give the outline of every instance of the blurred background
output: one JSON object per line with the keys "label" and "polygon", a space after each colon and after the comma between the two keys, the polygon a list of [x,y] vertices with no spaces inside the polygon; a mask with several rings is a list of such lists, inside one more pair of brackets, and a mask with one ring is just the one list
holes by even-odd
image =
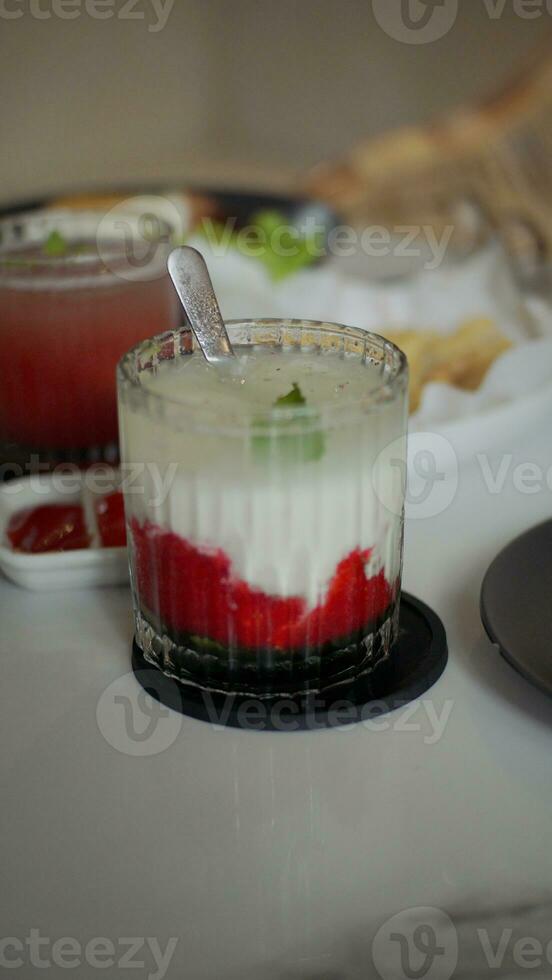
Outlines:
{"label": "blurred background", "polygon": [[131,4],[118,0],[94,8],[105,20],[89,14],[84,0],[62,0],[61,8],[52,0],[5,0],[0,18],[0,131],[3,135],[0,200],[7,202],[61,189],[147,178],[183,178],[201,182],[290,188],[300,174],[320,161],[341,156],[358,140],[406,123],[425,121],[453,106],[488,93],[511,76],[542,39],[552,21],[545,4],[520,18],[516,4],[461,0],[453,29],[434,42],[421,45],[396,41],[377,23],[372,2],[356,0],[177,0],[173,4],[140,0]]}
{"label": "blurred background", "polygon": [[[335,321],[386,334],[403,348],[410,359],[412,427],[473,422],[465,441],[471,452],[482,414],[529,394],[536,381],[552,391],[551,243],[552,239],[552,2],[546,0],[184,0],[0,0],[0,130],[2,137],[0,209],[10,216],[0,226],[0,374],[10,378],[0,390],[0,459],[27,461],[37,448],[48,460],[117,458],[115,366],[127,348],[178,323],[181,317],[165,267],[169,248],[191,241],[206,254],[224,317],[291,316]],[[224,256],[205,236],[210,221],[231,229]],[[250,227],[264,254],[249,255],[238,234]],[[334,235],[342,228],[355,239],[351,249]],[[159,248],[152,253],[151,216]]]}

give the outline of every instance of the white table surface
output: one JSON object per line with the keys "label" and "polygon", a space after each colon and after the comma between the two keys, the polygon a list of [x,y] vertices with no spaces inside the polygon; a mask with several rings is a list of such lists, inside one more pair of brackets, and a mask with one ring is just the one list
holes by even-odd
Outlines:
{"label": "white table surface", "polygon": [[[287,735],[223,730],[174,714],[158,719],[157,754],[132,756],[122,751],[117,719],[123,709],[105,694],[97,721],[98,701],[111,683],[126,674],[118,689],[136,705],[139,688],[130,672],[131,617],[129,592],[123,588],[34,595],[1,581],[2,727],[0,832],[2,898],[0,936],[25,940],[35,928],[52,943],[65,936],[84,945],[97,936],[112,941],[118,963],[127,937],[155,937],[163,949],[171,936],[179,939],[165,977],[198,980],[358,980],[377,976],[371,958],[373,936],[388,917],[408,907],[431,906],[448,911],[461,935],[460,967],[470,956],[462,946],[463,915],[497,911],[544,902],[552,882],[551,814],[552,702],[515,674],[485,638],[477,610],[483,573],[499,549],[520,532],[552,515],[552,490],[546,486],[533,495],[519,492],[511,478],[516,462],[537,461],[545,470],[552,465],[548,419],[539,430],[508,451],[515,455],[503,493],[490,495],[477,465],[462,470],[455,502],[439,517],[411,522],[407,529],[404,587],[435,607],[447,627],[451,658],[444,676],[408,718],[398,710],[379,732],[365,727]],[[133,958],[144,963],[129,974],[115,966],[101,970],[85,961],[67,973],[76,977],[161,976],[148,946]],[[24,966],[12,974],[28,978],[41,974],[24,947]],[[435,738],[431,710],[449,717],[441,738]],[[396,970],[383,978],[401,980],[407,974]],[[552,919],[544,926],[546,939],[552,939]],[[447,969],[426,976],[449,978]]]}

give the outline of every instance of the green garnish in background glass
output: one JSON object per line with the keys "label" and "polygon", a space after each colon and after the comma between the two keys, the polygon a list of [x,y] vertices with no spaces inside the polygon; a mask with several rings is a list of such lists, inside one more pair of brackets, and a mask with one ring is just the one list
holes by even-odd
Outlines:
{"label": "green garnish in background glass", "polygon": [[[57,230],[53,230],[41,246],[41,254],[49,258],[59,258],[64,257],[70,252],[70,247],[68,243]],[[37,262],[37,258],[36,254],[28,255],[26,254],[20,255],[16,254],[9,254],[1,261],[4,265],[29,269]]]}
{"label": "green garnish in background glass", "polygon": [[[315,423],[319,418],[318,413],[307,407],[306,400],[298,384],[294,383],[290,391],[276,400],[272,408],[273,417],[268,419],[257,419],[254,423],[256,429],[266,429],[271,431],[264,435],[255,435],[252,440],[253,454],[256,461],[261,463],[271,461],[280,463],[291,462],[307,463],[317,461],[323,456],[325,448],[324,434],[317,430],[306,433],[289,433],[289,428],[298,422],[304,421]],[[298,408],[297,413],[286,413],[286,418],[280,415],[281,410]]]}
{"label": "green garnish in background glass", "polygon": [[49,235],[42,247],[42,250],[45,255],[49,257],[63,257],[69,252],[69,245],[65,238],[57,230],[53,230]]}

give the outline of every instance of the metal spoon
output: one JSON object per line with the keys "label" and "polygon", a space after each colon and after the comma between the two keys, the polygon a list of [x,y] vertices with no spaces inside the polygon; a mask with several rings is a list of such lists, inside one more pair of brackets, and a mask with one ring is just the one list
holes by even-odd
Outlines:
{"label": "metal spoon", "polygon": [[184,246],[171,251],[168,261],[168,270],[192,329],[206,360],[210,363],[216,364],[235,356],[223,320],[204,258],[195,248]]}

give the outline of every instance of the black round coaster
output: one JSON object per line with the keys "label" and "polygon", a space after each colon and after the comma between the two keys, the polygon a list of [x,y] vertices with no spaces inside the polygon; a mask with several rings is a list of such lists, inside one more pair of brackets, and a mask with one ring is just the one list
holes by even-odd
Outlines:
{"label": "black round coaster", "polygon": [[170,678],[147,662],[137,644],[133,643],[132,666],[138,681],[149,694],[163,704],[186,715],[220,726],[236,727],[246,731],[294,732],[338,727],[362,722],[396,710],[420,696],[434,685],[445,669],[448,658],[447,640],[442,622],[430,608],[410,595],[402,594],[399,637],[390,657],[375,668],[370,675],[322,694],[307,694],[299,698],[281,697],[260,700],[253,695],[216,694],[203,691]]}

